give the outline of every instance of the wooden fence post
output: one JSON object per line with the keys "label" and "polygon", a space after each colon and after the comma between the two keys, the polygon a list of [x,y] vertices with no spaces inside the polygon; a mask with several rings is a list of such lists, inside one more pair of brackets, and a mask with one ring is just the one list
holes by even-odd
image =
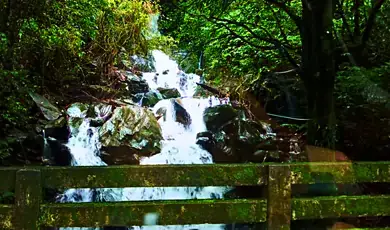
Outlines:
{"label": "wooden fence post", "polygon": [[38,230],[39,226],[40,204],[42,197],[41,173],[39,170],[27,169],[22,169],[16,172],[15,197],[15,203],[13,217],[13,224],[15,227],[15,229],[22,230]]}
{"label": "wooden fence post", "polygon": [[267,222],[268,230],[289,230],[291,223],[291,178],[290,174],[291,174],[289,166],[279,165],[270,165],[268,171],[268,182],[267,217]]}

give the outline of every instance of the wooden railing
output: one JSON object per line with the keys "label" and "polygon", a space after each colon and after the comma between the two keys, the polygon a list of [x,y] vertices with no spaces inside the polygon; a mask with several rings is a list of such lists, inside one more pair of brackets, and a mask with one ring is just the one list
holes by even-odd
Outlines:
{"label": "wooden railing", "polygon": [[[143,225],[143,218],[146,213],[159,213],[158,225],[183,224],[192,224],[257,223],[266,222],[268,229],[290,229],[291,220],[317,219],[345,217],[380,216],[390,216],[390,195],[374,196],[343,196],[304,198],[291,198],[291,185],[296,184],[335,183],[344,184],[370,182],[390,182],[390,162],[350,163],[320,163],[267,164],[213,165],[170,165],[146,166],[73,167],[0,168],[0,192],[15,191],[15,204],[11,205],[0,204],[0,229],[32,230],[42,227],[90,227]],[[42,203],[42,188],[99,188],[197,186],[248,186],[250,185],[266,185],[268,192],[267,199],[202,200],[87,203]]]}

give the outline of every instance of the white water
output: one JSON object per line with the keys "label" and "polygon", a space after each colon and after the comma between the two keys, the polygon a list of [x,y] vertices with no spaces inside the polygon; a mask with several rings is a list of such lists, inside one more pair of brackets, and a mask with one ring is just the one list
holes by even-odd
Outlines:
{"label": "white water", "polygon": [[[162,149],[160,153],[151,157],[141,159],[140,165],[173,164],[212,164],[212,155],[196,144],[196,134],[206,130],[203,120],[203,112],[207,107],[217,105],[221,103],[219,99],[215,98],[208,98],[202,99],[196,98],[192,98],[196,88],[196,84],[199,80],[199,76],[192,74],[186,74],[180,71],[176,62],[160,51],[153,51],[155,62],[156,71],[159,75],[155,83],[155,73],[144,73],[144,77],[149,84],[151,89],[157,89],[158,87],[171,88],[177,88],[181,94],[183,106],[191,116],[192,123],[189,127],[185,128],[182,124],[175,122],[175,115],[172,100],[163,100],[156,104],[153,109],[155,113],[160,107],[165,107],[167,111],[165,119],[159,119],[164,139],[162,145]],[[201,188],[191,187],[181,188],[146,188],[102,189],[96,190],[99,195],[95,194],[95,198],[102,199],[106,201],[131,201],[164,200],[199,199],[218,198],[222,198],[224,193],[230,188],[216,187],[207,187]],[[102,166],[106,165],[99,156],[100,152],[100,144],[98,138],[98,128],[89,126],[89,120],[77,109],[69,111],[75,116],[85,118],[78,130],[71,128],[72,135],[67,145],[72,153],[72,165],[77,166],[89,166],[93,165]],[[87,189],[68,189],[59,200],[61,202],[89,202],[93,201],[93,190]],[[208,225],[167,226],[155,226],[133,227],[135,229],[223,229],[224,225]],[[62,228],[65,229],[92,229],[90,228]],[[168,69],[168,74],[162,74]]]}

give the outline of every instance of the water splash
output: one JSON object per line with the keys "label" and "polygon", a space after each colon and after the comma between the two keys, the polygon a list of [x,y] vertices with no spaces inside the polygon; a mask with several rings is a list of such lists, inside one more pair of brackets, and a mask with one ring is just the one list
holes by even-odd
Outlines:
{"label": "water splash", "polygon": [[[182,97],[179,104],[191,115],[191,124],[185,127],[183,124],[176,122],[174,99],[162,100],[154,106],[153,111],[156,115],[163,110],[165,111],[164,118],[159,119],[164,139],[162,145],[161,153],[140,159],[140,165],[177,164],[213,164],[212,155],[196,144],[196,134],[206,130],[203,118],[203,112],[208,107],[222,104],[218,98],[192,98],[196,89],[199,76],[194,74],[187,74],[179,70],[177,63],[160,51],[156,50],[152,52],[155,61],[156,73],[144,73],[144,77],[152,90],[162,87],[178,89]],[[99,189],[69,189],[57,199],[60,202],[123,201],[171,200],[223,198],[223,194],[231,188],[225,187],[155,187],[151,188],[129,188],[119,189],[115,188]],[[107,166],[100,158],[100,144],[98,134],[98,128],[89,126],[90,120],[76,108],[68,108],[68,114],[84,119],[79,127],[71,127],[71,136],[67,145],[72,155],[72,166]],[[131,229],[223,229],[224,225],[206,225],[164,226],[133,226]],[[61,228],[65,229],[91,230],[97,228]]]}
{"label": "water splash", "polygon": [[200,81],[200,77],[195,74],[187,74],[182,71],[179,67],[176,61],[173,60],[167,55],[161,51],[157,50],[153,50],[152,55],[156,61],[155,66],[156,72],[144,73],[143,76],[148,83],[151,89],[156,89],[160,87],[165,88],[177,88],[179,91],[182,97],[192,97],[195,92],[197,87],[196,83]]}

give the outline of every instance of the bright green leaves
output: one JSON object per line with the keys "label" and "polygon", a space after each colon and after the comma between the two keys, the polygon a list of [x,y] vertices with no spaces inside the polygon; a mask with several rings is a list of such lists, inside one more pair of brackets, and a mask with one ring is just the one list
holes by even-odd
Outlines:
{"label": "bright green leaves", "polygon": [[[181,2],[175,5],[169,4],[162,4],[162,13],[161,26],[170,35],[179,40],[179,48],[187,53],[184,58],[187,62],[181,62],[184,68],[192,70],[198,64],[200,53],[203,53],[206,71],[210,79],[214,78],[231,76],[240,77],[249,74],[256,76],[263,71],[276,68],[280,65],[289,65],[289,63],[275,46],[282,44],[294,48],[289,50],[294,58],[299,59],[299,48],[301,44],[299,31],[296,25],[287,13],[266,1],[251,0],[235,1],[202,1],[194,0],[187,2]],[[293,13],[299,14],[301,7],[299,0],[295,0],[288,3]]]}

